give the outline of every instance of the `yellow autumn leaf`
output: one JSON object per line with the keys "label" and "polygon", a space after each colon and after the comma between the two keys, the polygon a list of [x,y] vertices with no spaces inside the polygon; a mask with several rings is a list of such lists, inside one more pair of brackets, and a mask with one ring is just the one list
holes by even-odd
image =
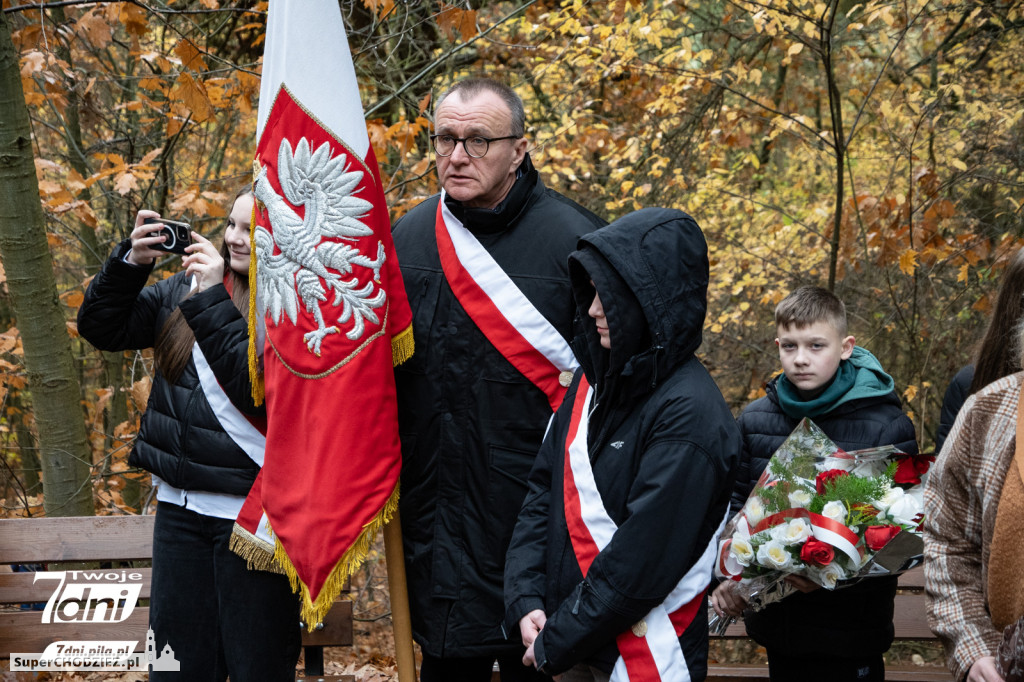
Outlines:
{"label": "yellow autumn leaf", "polygon": [[907,249],[902,252],[899,258],[899,267],[900,271],[909,276],[912,276],[916,270],[918,256],[918,252],[912,249]]}
{"label": "yellow autumn leaf", "polygon": [[957,158],[952,158],[949,163],[955,168],[961,171],[967,171],[967,165],[961,160]]}
{"label": "yellow autumn leaf", "polygon": [[793,43],[789,48],[786,55],[790,57],[800,53],[804,47],[804,43]]}
{"label": "yellow autumn leaf", "polygon": [[918,392],[918,387],[915,385],[910,385],[904,390],[903,395],[904,399],[907,403],[913,401],[916,396]]}

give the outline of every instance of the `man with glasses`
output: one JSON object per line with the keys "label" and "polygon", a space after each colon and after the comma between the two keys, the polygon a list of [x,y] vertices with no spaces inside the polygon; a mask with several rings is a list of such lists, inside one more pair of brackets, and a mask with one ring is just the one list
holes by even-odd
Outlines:
{"label": "man with glasses", "polygon": [[504,610],[502,588],[505,554],[526,489],[526,480],[553,409],[557,408],[577,364],[568,344],[575,308],[568,280],[567,258],[580,236],[605,224],[597,216],[543,185],[528,155],[523,102],[508,86],[489,79],[461,80],[439,99],[435,107],[433,144],[442,191],[414,208],[394,226],[394,240],[413,314],[415,354],[396,370],[403,461],[400,503],[414,635],[423,650],[422,682],[490,680],[493,662],[498,659],[502,680],[542,680],[546,677],[522,665],[524,649],[519,632],[502,633]]}

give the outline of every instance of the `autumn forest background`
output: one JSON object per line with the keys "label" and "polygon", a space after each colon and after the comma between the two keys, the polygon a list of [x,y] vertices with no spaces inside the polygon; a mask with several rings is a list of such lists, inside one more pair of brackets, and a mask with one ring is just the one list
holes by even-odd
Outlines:
{"label": "autumn forest background", "polygon": [[[777,367],[771,309],[790,290],[806,282],[833,288],[848,306],[852,331],[894,377],[924,449],[931,450],[943,391],[982,333],[1005,263],[1024,242],[1024,4],[1010,0],[515,0],[341,0],[369,127],[394,219],[438,189],[429,142],[432,98],[459,76],[487,74],[507,80],[525,100],[531,153],[544,181],[609,220],[644,206],[674,206],[695,215],[709,242],[713,269],[702,357],[734,409],[757,397]],[[77,336],[74,319],[86,285],[143,206],[189,222],[203,235],[220,236],[231,196],[250,181],[267,3],[229,0],[109,2],[1,0],[0,51],[0,501],[4,516],[138,513],[151,500],[147,474],[129,469],[126,460],[152,378],[151,353],[100,353]],[[169,257],[156,276],[173,275],[179,262]]]}

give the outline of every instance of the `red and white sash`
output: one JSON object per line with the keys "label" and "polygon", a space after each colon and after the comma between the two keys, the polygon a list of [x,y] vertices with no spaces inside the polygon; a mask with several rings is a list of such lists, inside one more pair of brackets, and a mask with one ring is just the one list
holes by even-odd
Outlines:
{"label": "red and white sash", "polygon": [[[265,435],[266,427],[265,420],[251,419],[236,408],[221,386],[197,342],[194,342],[192,352],[192,357],[203,392],[213,412],[224,431],[258,466],[263,467],[266,440]],[[265,514],[259,525],[256,537],[269,545],[271,552],[275,543],[268,532],[269,526]],[[190,289],[196,289],[197,283],[193,276]]]}
{"label": "red and white sash", "polygon": [[[654,608],[637,624],[616,638],[620,654],[611,676],[612,682],[650,682],[658,680],[677,682],[688,682],[691,678],[678,638],[693,620],[702,603],[706,589],[711,579],[716,553],[718,536],[725,524],[724,519],[700,558],[684,576],[662,604]],[[584,376],[576,392],[566,443],[563,490],[566,519],[575,554],[584,577],[599,553],[611,540],[618,527],[605,509],[594,479],[587,444],[587,429],[593,390]]]}
{"label": "red and white sash", "polygon": [[578,364],[568,344],[561,335],[518,288],[475,237],[451,212],[445,204],[445,193],[442,189],[437,212],[435,233],[443,272],[458,301],[495,348],[520,372],[547,395],[553,411],[558,408]]}

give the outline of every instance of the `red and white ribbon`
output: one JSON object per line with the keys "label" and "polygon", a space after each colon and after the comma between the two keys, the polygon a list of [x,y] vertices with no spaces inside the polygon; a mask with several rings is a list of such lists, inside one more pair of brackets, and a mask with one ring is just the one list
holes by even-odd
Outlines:
{"label": "red and white ribbon", "polygon": [[860,540],[858,535],[841,522],[807,510],[803,508],[791,508],[776,513],[762,519],[752,530],[755,534],[782,524],[796,518],[804,518],[809,522],[814,538],[827,543],[844,553],[858,566],[863,559],[864,553],[863,547],[858,544]]}
{"label": "red and white ribbon", "polygon": [[[684,576],[662,604],[652,609],[641,622],[643,626],[633,628],[619,635],[616,639],[620,654],[611,677],[612,682],[665,680],[688,682],[691,678],[678,638],[693,620],[702,603],[715,560],[718,536],[725,524],[724,518],[713,537],[698,560]],[[575,554],[584,577],[597,556],[611,540],[618,528],[605,509],[594,479],[587,444],[588,415],[593,391],[583,376],[576,393],[566,443],[563,490],[566,519]]]}
{"label": "red and white ribbon", "polygon": [[443,272],[459,302],[477,326],[504,357],[547,396],[553,412],[560,404],[569,383],[562,376],[569,377],[578,365],[569,345],[561,335],[520,290],[467,228],[451,212],[445,204],[445,193],[442,189],[436,220],[436,236]]}

